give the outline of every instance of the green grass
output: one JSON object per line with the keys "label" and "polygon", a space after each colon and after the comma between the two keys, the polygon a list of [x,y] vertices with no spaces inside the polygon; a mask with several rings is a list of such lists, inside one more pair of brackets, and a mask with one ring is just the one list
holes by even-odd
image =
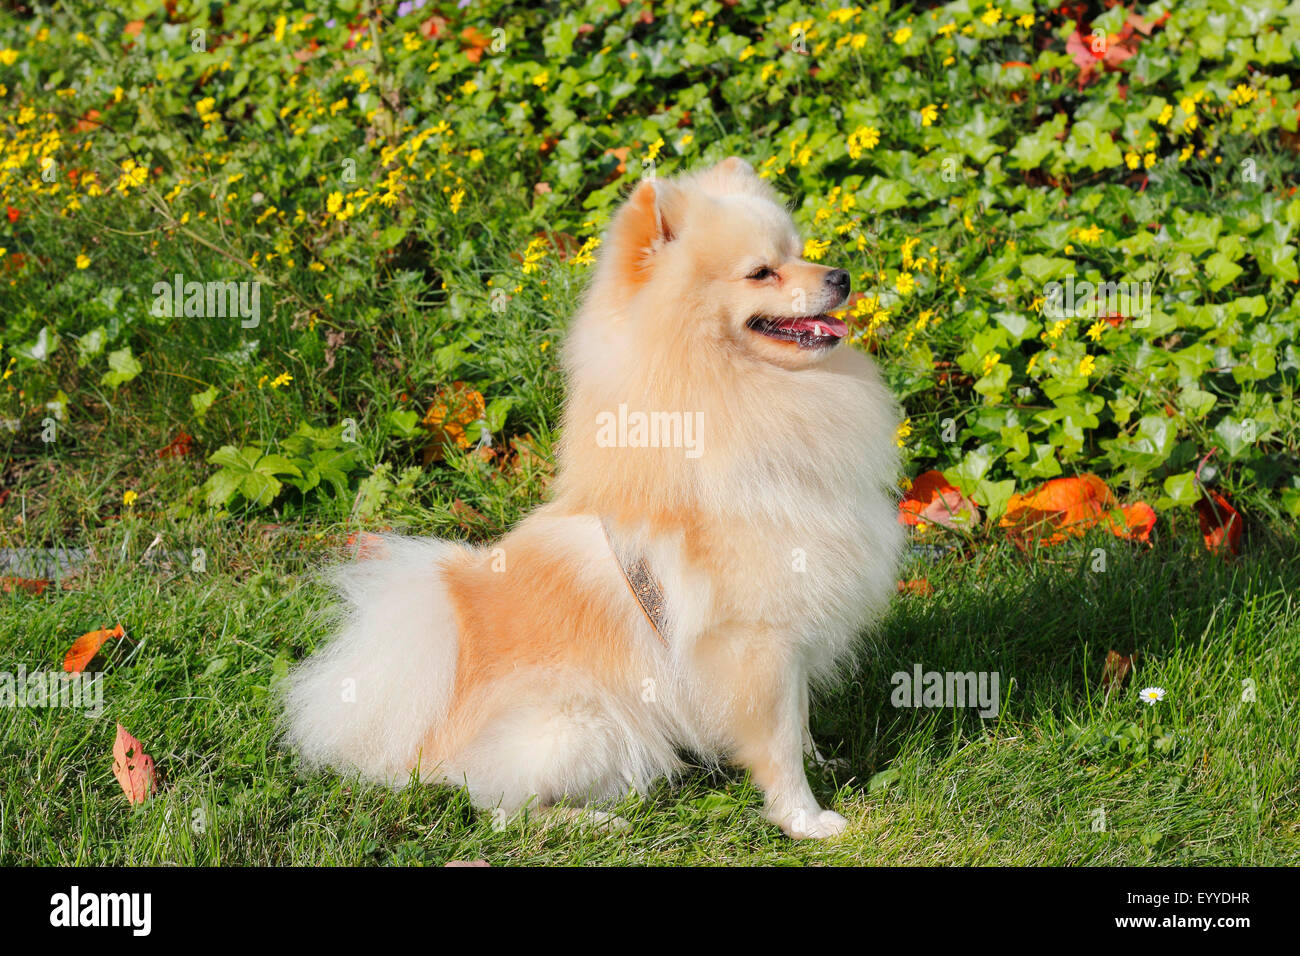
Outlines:
{"label": "green grass", "polygon": [[[759,794],[740,773],[696,772],[617,808],[632,826],[616,834],[529,819],[500,828],[456,791],[412,785],[395,792],[320,774],[303,775],[275,739],[274,685],[284,670],[324,636],[312,618],[326,600],[312,573],[338,528],[245,535],[209,525],[196,537],[211,544],[208,573],[156,573],[138,567],[147,539],[137,528],[121,561],[122,528],[100,536],[101,559],[61,591],[6,597],[0,605],[0,670],[58,668],[67,645],[84,630],[121,621],[131,640],[108,644],[96,663],[106,683],[104,714],[94,720],[69,709],[0,709],[0,864],[389,865],[483,858],[495,864],[1283,864],[1300,862],[1296,753],[1300,727],[1293,686],[1300,662],[1300,553],[1294,526],[1253,530],[1247,555],[1229,563],[1171,537],[1147,552],[1101,539],[1025,555],[1005,546],[919,568],[935,586],[934,595],[900,597],[849,684],[814,704],[813,733],[833,764],[812,777],[821,799],[851,819],[851,830],[834,842],[795,844],[758,818]],[[1002,676],[1002,710],[986,722],[965,711],[893,709],[888,675],[920,662],[926,670],[997,670]],[[131,808],[109,769],[116,721],[140,738],[162,773],[162,791],[144,806]],[[1109,700],[1100,690],[1101,663],[1111,648],[1138,655],[1134,674]],[[1137,700],[1138,688],[1164,686],[1166,699],[1151,708]],[[1093,546],[1108,549],[1106,572],[1091,571]],[[1246,679],[1254,681],[1256,701],[1242,701]],[[1098,808],[1105,811],[1106,831],[1092,830]]]}

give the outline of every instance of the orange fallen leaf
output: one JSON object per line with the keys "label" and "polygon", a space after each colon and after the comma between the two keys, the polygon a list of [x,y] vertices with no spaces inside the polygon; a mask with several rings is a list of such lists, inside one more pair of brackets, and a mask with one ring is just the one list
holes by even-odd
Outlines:
{"label": "orange fallen leaf", "polygon": [[127,23],[123,30],[123,34],[129,37],[133,37],[139,34],[143,29],[145,24],[145,20],[134,20]]}
{"label": "orange fallen leaf", "polygon": [[96,129],[100,125],[99,120],[101,115],[99,110],[91,108],[86,111],[78,121],[74,124],[73,131],[78,133]]}
{"label": "orange fallen leaf", "polygon": [[466,433],[466,427],[485,416],[485,402],[482,394],[465,383],[458,381],[442,389],[420,423],[433,434],[435,441],[435,457],[441,454],[441,445],[454,444],[461,448],[468,448],[470,443]]}
{"label": "orange fallen leaf", "polygon": [[927,578],[914,578],[916,579],[900,580],[897,583],[897,592],[902,593],[920,596],[928,596],[933,594],[934,590]]}
{"label": "orange fallen leaf", "polygon": [[1224,497],[1216,492],[1207,491],[1208,498],[1203,497],[1195,504],[1205,545],[1211,552],[1222,552],[1226,548],[1229,553],[1235,555],[1240,553],[1240,542],[1242,530],[1242,521],[1239,513]]}
{"label": "orange fallen leaf", "polygon": [[910,526],[938,524],[951,529],[962,527],[972,527],[979,522],[980,514],[978,506],[967,498],[938,471],[930,469],[916,478],[900,503],[898,517],[898,522]]}
{"label": "orange fallen leaf", "polygon": [[71,673],[81,673],[108,639],[124,637],[125,632],[120,624],[111,629],[100,629],[87,632],[76,640],[66,653],[63,666],[65,671]]}
{"label": "orange fallen leaf", "polygon": [[463,50],[471,63],[479,63],[485,50],[491,46],[492,39],[474,27],[466,27],[459,35],[464,46]]}
{"label": "orange fallen leaf", "polygon": [[356,560],[366,560],[386,557],[387,551],[382,536],[363,531],[350,534],[346,541],[348,547],[354,549],[354,556]]}
{"label": "orange fallen leaf", "polygon": [[1112,521],[1110,530],[1117,536],[1127,540],[1148,541],[1157,519],[1154,509],[1143,501],[1133,505],[1122,507],[1123,522]]}
{"label": "orange fallen leaf", "polygon": [[143,803],[156,789],[157,781],[153,758],[144,752],[142,743],[118,723],[114,749],[113,773],[132,804]]}
{"label": "orange fallen leaf", "polygon": [[1147,541],[1156,519],[1154,510],[1144,503],[1121,507],[1112,492],[1100,477],[1089,473],[1078,476],[1052,479],[1027,494],[1013,494],[999,523],[1021,547],[1035,537],[1045,544],[1058,544],[1073,536],[1080,536],[1089,528],[1102,523],[1112,534],[1130,540]]}
{"label": "orange fallen leaf", "polygon": [[7,594],[17,590],[21,590],[31,594],[38,595],[42,594],[51,582],[47,579],[30,579],[13,576],[0,577],[0,590]]}

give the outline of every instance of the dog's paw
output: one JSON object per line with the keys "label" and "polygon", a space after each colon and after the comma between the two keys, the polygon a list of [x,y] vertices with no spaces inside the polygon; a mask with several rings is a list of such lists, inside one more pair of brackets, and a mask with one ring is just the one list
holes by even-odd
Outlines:
{"label": "dog's paw", "polygon": [[840,834],[848,825],[846,818],[834,811],[814,808],[810,810],[798,810],[780,817],[769,814],[767,818],[778,825],[789,836],[795,839],[826,839]]}

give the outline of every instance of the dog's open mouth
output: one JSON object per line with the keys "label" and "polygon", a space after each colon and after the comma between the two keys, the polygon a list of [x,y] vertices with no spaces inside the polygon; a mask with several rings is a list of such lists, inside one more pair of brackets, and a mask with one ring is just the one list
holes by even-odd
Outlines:
{"label": "dog's open mouth", "polygon": [[845,323],[827,314],[808,316],[784,317],[755,316],[747,322],[748,328],[770,338],[793,343],[804,349],[816,349],[833,347],[848,332]]}

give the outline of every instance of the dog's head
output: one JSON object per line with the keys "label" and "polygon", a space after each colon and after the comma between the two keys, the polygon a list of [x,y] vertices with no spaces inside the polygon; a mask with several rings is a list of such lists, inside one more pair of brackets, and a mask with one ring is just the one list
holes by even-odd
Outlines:
{"label": "dog's head", "polygon": [[848,332],[844,323],[827,314],[845,304],[851,287],[849,273],[803,260],[803,244],[789,214],[773,190],[745,161],[732,157],[709,169],[672,180],[654,179],[640,182],[611,224],[597,280],[600,295],[617,297],[637,322],[656,323],[656,331],[693,343],[718,343],[758,360],[794,370],[818,364]]}

